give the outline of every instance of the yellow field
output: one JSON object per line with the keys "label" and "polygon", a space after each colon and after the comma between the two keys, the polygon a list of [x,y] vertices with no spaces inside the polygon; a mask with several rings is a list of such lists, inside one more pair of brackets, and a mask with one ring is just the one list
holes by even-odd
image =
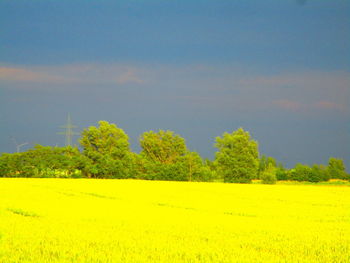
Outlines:
{"label": "yellow field", "polygon": [[350,187],[285,185],[249,185],[210,183],[162,182],[148,181],[65,179],[0,179],[0,263],[25,262],[41,263],[48,262],[141,262],[229,262],[289,262],[293,263],[318,262],[322,263],[335,262],[350,262]]}

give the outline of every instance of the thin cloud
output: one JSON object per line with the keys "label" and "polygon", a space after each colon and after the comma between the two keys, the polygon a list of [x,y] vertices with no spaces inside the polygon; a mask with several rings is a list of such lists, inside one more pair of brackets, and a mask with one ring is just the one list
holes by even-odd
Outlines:
{"label": "thin cloud", "polygon": [[56,77],[51,75],[44,72],[37,72],[23,68],[9,67],[0,67],[0,81],[15,82],[36,82],[34,83],[41,82],[55,82],[60,80]]}
{"label": "thin cloud", "polygon": [[315,111],[320,109],[327,110],[331,110],[341,112],[346,112],[349,104],[350,92],[350,76],[348,72],[342,71],[325,72],[317,71],[312,72],[288,73],[283,73],[276,75],[268,76],[260,75],[241,78],[238,82],[241,87],[245,87],[247,91],[249,90],[251,94],[256,94],[262,100],[271,101],[272,108],[277,106],[278,108],[290,111],[297,112]]}
{"label": "thin cloud", "polygon": [[314,104],[314,107],[317,109],[334,110],[340,111],[344,112],[348,110],[348,107],[347,109],[346,105],[335,103],[328,101],[319,101]]}
{"label": "thin cloud", "polygon": [[116,78],[116,82],[119,84],[125,84],[132,83],[141,84],[145,83],[145,80],[141,79],[138,75],[137,77],[137,73],[135,69],[129,68],[127,71],[120,75]]}
{"label": "thin cloud", "polygon": [[318,110],[322,110],[343,112],[347,112],[348,108],[344,104],[340,104],[328,101],[320,101],[309,104],[301,103],[297,101],[287,100],[289,99],[282,99],[284,100],[279,100],[273,101],[273,105],[277,106],[280,110],[281,109],[294,112],[304,112]]}
{"label": "thin cloud", "polygon": [[[280,109],[298,114],[303,114],[309,112],[316,112],[320,109],[337,112],[344,112],[349,98],[350,76],[348,72],[342,71],[335,71],[327,72],[321,71],[291,72],[284,72],[274,75],[264,75],[237,67],[220,67],[200,65],[194,65],[183,67],[153,67],[151,71],[154,87],[147,87],[151,90],[157,90],[160,95],[167,96],[171,95],[175,98],[184,101],[185,105],[190,104],[192,108],[208,109],[208,108],[223,112],[231,112],[237,110],[247,112],[275,111],[276,109]],[[332,103],[324,103],[332,101]]]}
{"label": "thin cloud", "polygon": [[300,102],[284,99],[280,100],[273,101],[273,105],[275,105],[279,108],[290,111],[300,111],[304,109],[303,105]]}
{"label": "thin cloud", "polygon": [[247,86],[254,86],[259,85],[259,86],[282,87],[301,87],[306,89],[321,90],[329,89],[335,90],[335,89],[339,92],[349,92],[350,76],[349,72],[341,71],[326,72],[320,71],[313,71],[311,72],[285,73],[281,73],[276,75],[269,76],[263,75],[257,75],[250,77],[245,78],[240,80],[240,84]]}
{"label": "thin cloud", "polygon": [[207,111],[211,109],[217,112],[259,112],[280,109],[300,114],[319,111],[348,112],[350,77],[349,72],[341,71],[323,72],[319,71],[307,72],[281,73],[274,75],[262,74],[236,66],[194,65],[183,65],[179,66],[158,64],[149,65],[81,63],[59,66],[36,66],[26,67],[22,66],[0,67],[0,82],[6,83],[9,88],[17,88],[55,90],[75,89],[79,91],[89,89],[89,94],[96,97],[99,93],[114,97],[121,89],[131,85],[135,88],[129,90],[134,97],[155,99],[155,97],[162,101],[167,101],[168,105],[180,103],[192,110],[198,109]]}
{"label": "thin cloud", "polygon": [[21,66],[15,67],[0,67],[0,81],[4,82],[34,84],[40,83],[58,85],[73,85],[80,84],[95,85],[104,84],[102,85],[111,84],[121,85],[130,84],[142,84],[146,82],[140,75],[140,70],[135,67],[111,64],[77,64],[73,65],[53,66],[34,66],[26,68]]}

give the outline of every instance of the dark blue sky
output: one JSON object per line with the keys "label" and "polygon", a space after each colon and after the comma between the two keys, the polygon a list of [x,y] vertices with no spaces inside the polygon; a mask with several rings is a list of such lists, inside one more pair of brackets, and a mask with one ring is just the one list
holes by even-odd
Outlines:
{"label": "dark blue sky", "polygon": [[261,153],[272,156],[290,167],[299,161],[306,164],[326,163],[330,156],[341,158],[350,166],[350,26],[350,2],[343,0],[321,1],[269,0],[261,1],[245,0],[149,1],[23,0],[0,0],[0,151],[13,152],[16,148],[10,137],[15,137],[18,142],[40,143],[46,145],[64,145],[64,138],[56,134],[70,111],[74,123],[82,130],[102,119],[116,124],[129,134],[133,150],[138,151],[138,137],[146,130],[170,129],[183,136],[191,150],[199,151],[203,157],[213,158],[215,137],[243,126],[259,143]]}

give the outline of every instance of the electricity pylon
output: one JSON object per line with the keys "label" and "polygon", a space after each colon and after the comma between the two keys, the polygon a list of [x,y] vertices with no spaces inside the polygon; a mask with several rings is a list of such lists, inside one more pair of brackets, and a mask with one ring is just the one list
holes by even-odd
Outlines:
{"label": "electricity pylon", "polygon": [[73,131],[74,128],[77,128],[77,126],[75,126],[72,124],[70,114],[68,114],[67,121],[66,125],[60,126],[62,128],[66,130],[64,132],[60,132],[57,134],[64,135],[65,135],[65,145],[67,146],[71,146],[72,144],[72,138],[74,135],[78,135],[79,133]]}

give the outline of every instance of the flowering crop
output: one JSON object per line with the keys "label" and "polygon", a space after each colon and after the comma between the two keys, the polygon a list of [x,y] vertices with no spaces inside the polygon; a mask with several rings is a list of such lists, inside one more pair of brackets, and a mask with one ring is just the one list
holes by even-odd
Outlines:
{"label": "flowering crop", "polygon": [[240,262],[335,262],[350,262],[350,187],[332,186],[272,185],[172,182],[127,180],[59,179],[45,179],[1,178],[0,183],[0,263],[31,262],[35,263],[56,262],[130,262],[134,263],[153,262],[225,262],[229,263]]}

